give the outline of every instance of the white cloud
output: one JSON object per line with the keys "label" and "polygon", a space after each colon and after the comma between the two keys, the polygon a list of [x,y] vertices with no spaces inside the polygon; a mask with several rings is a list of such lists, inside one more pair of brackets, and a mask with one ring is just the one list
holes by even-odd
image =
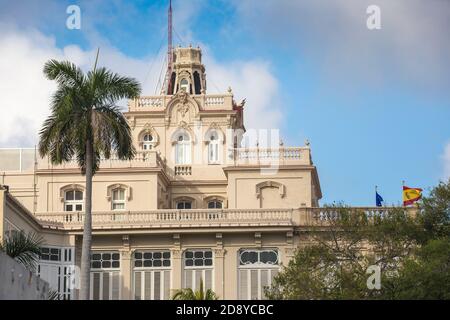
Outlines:
{"label": "white cloud", "polygon": [[238,103],[245,98],[246,100],[244,118],[246,129],[264,129],[279,128],[282,119],[281,104],[279,98],[279,87],[278,80],[271,74],[269,63],[260,60],[236,62],[225,64],[215,61],[211,55],[204,54],[207,76],[208,93],[224,93],[231,85],[235,99]]}
{"label": "white cloud", "polygon": [[[2,131],[0,138],[0,147],[28,147],[36,144],[40,127],[49,113],[49,100],[56,87],[55,83],[45,79],[42,71],[44,63],[49,59],[70,60],[85,69],[92,68],[95,55],[95,51],[85,51],[73,45],[61,49],[56,46],[53,38],[44,35],[37,31],[30,31],[26,32],[8,29],[0,39],[0,94],[0,124]],[[150,62],[130,58],[111,48],[104,48],[101,52],[99,65],[104,65],[122,74],[133,76],[143,81]]]}
{"label": "white cloud", "polygon": [[[450,66],[450,39],[445,31],[450,28],[450,1],[398,0],[333,0],[327,1],[309,0],[299,1],[285,0],[259,1],[257,6],[253,1],[242,1],[234,0],[238,15],[238,25],[247,32],[267,43],[291,50],[306,62],[315,62],[319,67],[315,70],[319,74],[324,73],[323,78],[337,86],[364,87],[383,84],[385,80],[394,78],[399,85],[405,84],[409,87],[433,94],[435,90],[443,92],[450,84],[450,77],[447,71]],[[366,26],[366,8],[373,3],[381,8],[381,30],[368,30]]]}
{"label": "white cloud", "polygon": [[[0,71],[0,126],[2,130],[0,137],[0,147],[30,147],[37,143],[39,130],[43,122],[49,113],[49,104],[50,98],[56,87],[54,83],[45,79],[42,71],[44,63],[48,60],[54,58],[60,60],[68,59],[80,66],[85,70],[92,68],[95,57],[95,50],[86,51],[75,45],[58,48],[53,38],[36,31],[20,31],[16,29],[6,28],[3,35],[0,39]],[[232,62],[222,64],[206,52],[204,61],[207,71],[208,93],[225,92],[228,86],[232,86],[236,99],[247,98],[245,121],[247,128],[277,128],[282,118],[280,108],[278,88],[278,80],[271,74],[269,63],[260,60]],[[163,57],[148,57],[140,59],[131,58],[114,48],[109,47],[103,42],[100,52],[99,65],[108,67],[115,72],[136,78],[141,82],[143,89],[143,95],[154,95],[156,86],[162,65]]]}
{"label": "white cloud", "polygon": [[445,147],[443,157],[444,175],[444,179],[450,179],[450,141]]}

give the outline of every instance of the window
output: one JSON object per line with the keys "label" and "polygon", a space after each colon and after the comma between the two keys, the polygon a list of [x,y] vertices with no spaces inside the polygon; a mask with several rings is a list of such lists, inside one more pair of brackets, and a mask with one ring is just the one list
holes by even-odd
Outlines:
{"label": "window", "polygon": [[61,259],[61,249],[57,248],[42,247],[41,250],[40,260],[51,261],[60,261]]}
{"label": "window", "polygon": [[190,201],[184,200],[182,201],[178,201],[177,204],[177,209],[192,209],[192,202]]}
{"label": "window", "polygon": [[190,164],[191,160],[191,149],[190,138],[188,134],[186,133],[182,133],[177,136],[176,145],[175,155],[176,157],[176,164],[180,165],[183,164]]}
{"label": "window", "polygon": [[271,286],[273,277],[278,273],[279,267],[279,255],[277,250],[273,249],[241,249],[239,252],[239,298],[242,299],[252,300],[259,299],[265,299],[264,290],[265,287]]}
{"label": "window", "polygon": [[118,188],[113,190],[112,191],[112,210],[124,210],[125,208],[125,190],[122,188]]}
{"label": "window", "polygon": [[142,146],[143,150],[151,150],[153,147],[154,142],[153,140],[153,136],[150,134],[145,134],[143,137],[143,141]]}
{"label": "window", "polygon": [[208,202],[208,209],[221,209],[222,207],[222,202],[218,200],[213,200]]}
{"label": "window", "polygon": [[213,289],[213,255],[211,250],[202,250],[197,249],[193,250],[188,250],[184,252],[184,269],[183,288],[190,288],[194,290],[194,291],[199,289],[201,279],[203,283],[204,290]]}
{"label": "window", "polygon": [[76,281],[75,277],[74,252],[74,247],[42,247],[37,268],[37,275],[44,280],[48,282],[50,288],[56,291],[60,294],[60,298],[64,300],[71,300]]}
{"label": "window", "polygon": [[133,270],[134,282],[134,298],[137,300],[155,300],[170,299],[170,279],[171,255],[170,251],[136,251],[134,254],[134,266]]}
{"label": "window", "polygon": [[90,291],[91,300],[116,300],[120,298],[120,256],[119,252],[92,252],[91,257],[91,268]]}
{"label": "window", "polygon": [[208,152],[208,161],[210,164],[214,164],[219,162],[219,141],[218,136],[216,132],[212,132],[209,137]]}
{"label": "window", "polygon": [[180,90],[184,90],[185,92],[189,93],[189,83],[187,79],[183,78],[180,82]]}
{"label": "window", "polygon": [[64,205],[64,210],[67,211],[83,211],[83,203],[84,205],[83,196],[83,192],[79,190],[69,190],[65,192]]}

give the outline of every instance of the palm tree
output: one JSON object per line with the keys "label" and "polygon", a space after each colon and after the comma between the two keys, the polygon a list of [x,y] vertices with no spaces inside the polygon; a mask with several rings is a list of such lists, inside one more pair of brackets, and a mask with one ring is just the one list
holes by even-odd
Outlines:
{"label": "palm tree", "polygon": [[53,164],[59,164],[76,159],[80,168],[86,179],[85,209],[82,248],[80,291],[79,298],[83,300],[89,299],[90,276],[90,257],[92,234],[92,178],[99,166],[100,158],[109,159],[113,153],[121,160],[133,159],[135,152],[128,123],[116,104],[118,100],[126,98],[130,99],[138,97],[141,91],[140,85],[135,79],[121,76],[104,68],[94,69],[85,74],[79,67],[68,61],[61,62],[54,60],[49,60],[44,67],[44,74],[50,80],[55,80],[58,86],[56,91],[53,95],[51,103],[51,114],[44,123],[40,133],[39,152],[41,157],[48,155]]}
{"label": "palm tree", "polygon": [[43,238],[32,232],[26,234],[22,231],[19,232],[13,232],[10,236],[5,237],[0,245],[0,250],[4,251],[7,255],[14,259],[21,264],[30,271],[34,272],[40,256],[41,252],[41,246],[43,242]]}
{"label": "palm tree", "polygon": [[203,281],[201,278],[200,283],[200,288],[194,292],[191,288],[181,289],[176,291],[171,299],[176,300],[217,300],[218,298],[216,294],[210,289],[205,290],[204,292],[203,285]]}

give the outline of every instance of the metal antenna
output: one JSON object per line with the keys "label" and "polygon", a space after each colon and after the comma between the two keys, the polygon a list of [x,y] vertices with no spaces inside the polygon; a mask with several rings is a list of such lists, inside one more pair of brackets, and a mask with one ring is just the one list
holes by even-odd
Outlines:
{"label": "metal antenna", "polygon": [[171,0],[169,1],[168,18],[168,47],[167,68],[167,72],[165,81],[166,89],[166,94],[169,94],[171,91],[171,77],[173,60],[172,45],[172,35],[173,31],[172,22],[172,9]]}

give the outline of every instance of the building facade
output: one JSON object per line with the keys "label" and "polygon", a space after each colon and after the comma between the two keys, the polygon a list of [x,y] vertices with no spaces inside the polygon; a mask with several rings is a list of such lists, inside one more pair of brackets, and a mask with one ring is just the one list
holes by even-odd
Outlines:
{"label": "building facade", "polygon": [[[286,147],[278,141],[273,145],[245,147],[244,102],[237,104],[230,89],[225,94],[207,94],[205,69],[201,49],[189,47],[173,49],[173,66],[165,88],[160,96],[140,97],[129,102],[125,115],[130,125],[137,154],[133,160],[103,159],[93,181],[93,238],[91,262],[91,299],[170,299],[173,290],[190,287],[197,290],[201,281],[222,299],[264,299],[264,287],[269,286],[282,265],[287,263],[298,246],[308,244],[303,234],[321,223],[319,203],[321,192],[317,171],[312,161],[310,146]],[[77,289],[71,282],[80,263],[85,190],[85,179],[75,161],[53,166],[48,159],[38,157],[34,149],[0,149],[0,182],[2,186],[0,201],[0,234],[7,235],[17,230],[31,231],[41,234],[45,240],[38,271],[40,276],[67,298],[76,299]]]}

